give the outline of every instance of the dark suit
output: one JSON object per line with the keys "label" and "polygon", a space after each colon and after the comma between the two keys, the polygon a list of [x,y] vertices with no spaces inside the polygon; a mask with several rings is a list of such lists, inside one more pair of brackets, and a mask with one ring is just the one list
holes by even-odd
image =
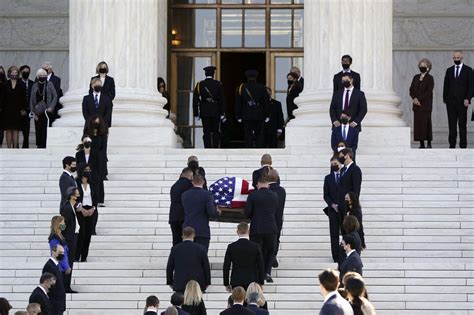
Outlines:
{"label": "dark suit", "polygon": [[292,86],[288,87],[287,91],[286,102],[287,108],[288,120],[294,119],[296,117],[293,115],[293,111],[299,107],[294,103],[294,99],[298,97],[302,91],[303,89],[299,82],[298,81],[292,84]]}
{"label": "dark suit", "polygon": [[182,194],[186,191],[193,187],[192,183],[189,179],[184,177],[180,177],[173,185],[170,190],[170,202],[169,223],[171,228],[173,240],[173,246],[174,246],[182,241],[181,237],[183,224],[184,220],[184,210],[182,202]]}
{"label": "dark suit", "polygon": [[[337,176],[335,172],[331,171],[331,173],[325,176],[323,189],[324,193],[324,199],[327,205],[327,207],[323,210],[329,219],[329,226],[331,246],[331,251],[334,262],[338,261],[339,253],[339,236],[342,226],[342,216],[333,209],[332,206],[334,204],[338,204],[338,192],[339,186],[337,182]],[[341,179],[339,174],[339,176],[339,182]]]}
{"label": "dark suit", "polygon": [[238,304],[234,304],[232,307],[225,310],[220,313],[220,315],[257,315],[253,311],[246,308],[242,305]]}
{"label": "dark suit", "polygon": [[182,203],[184,210],[184,221],[183,226],[185,227],[189,226],[194,228],[195,232],[195,241],[201,244],[208,250],[210,238],[211,237],[209,225],[209,219],[217,216],[217,210],[210,192],[198,187],[193,187],[182,194]]}
{"label": "dark suit", "polygon": [[336,292],[337,293],[331,296],[330,296],[328,300],[324,303],[319,313],[319,315],[353,315],[352,307],[350,305],[348,301],[343,298],[340,294]]}
{"label": "dark suit", "polygon": [[[69,265],[72,270],[76,253],[78,233],[76,233],[76,211],[71,204],[68,202],[62,206],[60,211],[60,215],[64,217],[66,228],[62,233],[65,239],[69,249],[68,257],[69,261]],[[71,282],[72,272],[69,274],[64,276],[64,284],[66,291],[70,290],[70,286]]]}
{"label": "dark suit", "polygon": [[[228,286],[229,284],[233,287],[241,286],[246,290],[248,286],[251,282],[256,282],[262,285],[264,284],[264,278],[265,274],[264,269],[264,263],[262,253],[260,247],[255,243],[250,241],[245,238],[240,238],[239,240],[228,245],[225,255],[223,269],[223,279],[224,286]],[[231,279],[229,283],[229,272],[232,264]]]}
{"label": "dark suit", "polygon": [[279,130],[283,131],[284,127],[284,119],[282,109],[282,105],[278,100],[271,99],[269,105],[270,121],[264,124],[264,129],[265,147],[272,148],[277,148],[278,144],[278,140],[277,131]]}
{"label": "dark suit", "polygon": [[333,152],[337,153],[337,144],[342,141],[346,142],[348,147],[351,148],[355,157],[355,155],[358,145],[359,129],[351,127],[347,124],[347,132],[346,139],[344,139],[342,133],[343,129],[343,125],[340,126],[336,128],[333,128],[331,138],[331,145]]}
{"label": "dark suit", "polygon": [[466,132],[467,128],[467,107],[464,106],[464,100],[469,100],[469,104],[473,94],[473,77],[472,68],[464,64],[460,70],[458,77],[455,79],[455,66],[453,65],[446,70],[443,89],[443,101],[446,105],[447,109],[449,129],[449,142],[450,148],[454,148],[456,146],[457,132],[457,124],[459,127],[459,132],[460,140],[459,144],[460,148],[467,148],[467,136]]}
{"label": "dark suit", "polygon": [[358,273],[362,276],[362,271],[363,265],[359,255],[357,251],[353,251],[349,256],[347,256],[339,267],[340,273],[340,281],[342,285],[342,281],[345,274],[350,271],[354,271]]}
{"label": "dark suit", "polygon": [[66,309],[66,294],[64,286],[64,282],[63,275],[59,268],[59,265],[54,264],[53,260],[49,259],[44,266],[42,272],[43,274],[47,272],[53,274],[56,278],[56,284],[50,290],[48,295],[54,312],[54,314],[62,314]]}
{"label": "dark suit", "polygon": [[36,287],[31,294],[29,298],[29,303],[35,303],[40,304],[41,308],[41,314],[44,315],[56,315],[53,310],[50,300],[47,294],[45,294],[43,290],[41,288],[37,287]]}
{"label": "dark suit", "polygon": [[[105,77],[104,84],[103,82],[101,93],[107,94],[110,98],[112,100],[114,99],[116,94],[115,89],[115,85],[114,78],[107,75]],[[90,84],[89,93],[90,94],[94,93],[93,92],[92,86]],[[91,77],[91,80],[95,78],[100,78],[100,75],[96,75],[96,76]]]}
{"label": "dark suit", "polygon": [[[92,235],[95,233],[95,229],[98,219],[98,197],[96,192],[95,185],[89,183],[89,187],[91,192],[92,205],[83,205],[85,209],[89,210],[93,207],[97,208],[96,209],[92,216],[83,217],[82,213],[77,213],[77,216],[80,227],[80,229],[77,241],[75,259],[77,260],[86,261],[88,256],[91,239]],[[84,192],[82,184],[79,178],[77,181],[80,198],[78,199],[78,203],[83,203]]]}
{"label": "dark suit", "polygon": [[189,280],[194,280],[199,283],[202,291],[206,290],[207,286],[211,284],[210,266],[205,247],[191,241],[183,241],[171,249],[170,255],[168,260],[166,272],[167,276],[167,285],[172,285],[174,291],[183,293],[186,285]]}
{"label": "dark suit", "polygon": [[[341,71],[333,76],[333,93],[339,90],[344,88],[344,86],[342,84],[342,79],[343,71]],[[360,90],[361,79],[359,73],[356,72],[351,70],[350,73],[352,74],[353,80],[353,85],[356,89]]]}
{"label": "dark suit", "polygon": [[362,181],[362,173],[360,168],[353,162],[348,169],[344,166],[341,170],[341,178],[338,191],[338,200],[337,204],[339,205],[340,214],[343,218],[347,210],[345,203],[345,195],[350,192],[354,193],[358,196],[360,196],[361,185]]}
{"label": "dark suit", "polygon": [[[348,105],[349,105],[347,110],[350,114],[351,120],[357,123],[357,128],[360,132],[361,128],[361,123],[367,112],[367,103],[364,92],[354,88],[351,93]],[[343,110],[343,106],[344,94],[346,93],[346,89],[342,89],[333,93],[332,99],[330,107],[330,113],[331,123],[340,120],[341,114]]]}
{"label": "dark suit", "polygon": [[261,188],[249,195],[245,208],[245,216],[251,220],[250,233],[250,239],[261,246],[264,261],[265,271],[270,274],[273,257],[276,245],[276,239],[278,231],[276,220],[276,215],[279,206],[278,197],[274,192],[266,188]]}
{"label": "dark suit", "polygon": [[[253,170],[252,179],[252,186],[255,188],[253,189],[257,189],[257,185],[258,181],[262,176],[265,168],[271,167],[272,166],[265,165],[258,169],[254,171]],[[280,184],[280,178],[278,178],[277,183],[278,184]]]}
{"label": "dark suit", "polygon": [[203,139],[205,148],[219,148],[220,136],[220,117],[224,115],[225,111],[224,106],[224,96],[222,83],[212,78],[207,78],[204,80],[199,82],[194,89],[193,100],[193,111],[194,117],[201,117],[203,128]]}
{"label": "dark suit", "polygon": [[60,117],[58,113],[59,110],[63,108],[63,107],[60,102],[60,98],[63,96],[63,92],[61,88],[61,78],[60,78],[53,73],[52,73],[48,81],[52,83],[56,91],[57,97],[57,102],[54,108],[54,111],[51,119],[50,120],[50,126],[51,128],[53,122]]}
{"label": "dark suit", "polygon": [[271,183],[269,187],[271,191],[275,192],[278,197],[278,206],[277,210],[275,214],[275,218],[277,226],[278,231],[277,235],[277,239],[274,254],[274,258],[275,260],[278,253],[280,242],[280,238],[283,225],[284,211],[286,199],[286,190],[277,183]]}
{"label": "dark suit", "polygon": [[246,308],[252,311],[257,315],[269,315],[269,311],[265,309],[258,307],[258,305],[252,304],[248,304]]}
{"label": "dark suit", "polygon": [[59,185],[61,194],[60,208],[67,202],[68,198],[67,193],[67,189],[70,187],[77,187],[76,181],[72,175],[70,175],[64,171],[63,172],[60,177],[59,181]]}
{"label": "dark suit", "polygon": [[19,82],[23,83],[24,87],[25,86],[27,107],[26,114],[25,116],[22,116],[22,127],[23,141],[22,148],[29,148],[29,144],[30,122],[29,112],[30,104],[30,100],[32,87],[35,82],[31,80],[28,79],[25,83],[22,78]]}
{"label": "dark suit", "polygon": [[270,116],[269,109],[269,103],[268,94],[265,87],[261,84],[251,80],[249,83],[241,84],[237,90],[235,101],[235,114],[237,120],[241,119],[243,121],[245,142],[247,148],[262,148],[264,141],[264,120]]}
{"label": "dark suit", "polygon": [[100,93],[99,100],[99,105],[96,109],[95,100],[95,94],[89,94],[84,96],[82,104],[82,111],[86,124],[93,116],[97,115],[101,116],[104,120],[107,128],[111,127],[112,111],[112,102],[108,94],[104,93]]}

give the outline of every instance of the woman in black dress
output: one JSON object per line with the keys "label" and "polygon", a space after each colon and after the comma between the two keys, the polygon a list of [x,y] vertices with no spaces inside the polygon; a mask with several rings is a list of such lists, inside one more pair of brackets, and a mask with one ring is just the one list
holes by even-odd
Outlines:
{"label": "woman in black dress", "polygon": [[293,116],[293,111],[299,107],[294,103],[294,99],[299,96],[299,95],[302,91],[302,88],[300,83],[298,80],[298,75],[294,73],[291,72],[287,74],[288,85],[286,101],[287,107],[288,121],[295,118],[294,114]]}
{"label": "woman in black dress", "polygon": [[[6,77],[5,70],[3,66],[0,66],[0,115],[3,115],[3,87],[6,81]],[[1,148],[3,144],[4,134],[4,130],[3,128],[1,118],[0,120],[0,148]]]}
{"label": "woman in black dress", "polygon": [[19,131],[22,127],[22,116],[26,116],[27,114],[26,92],[25,87],[19,80],[19,69],[15,66],[11,66],[7,72],[9,79],[3,86],[3,96],[2,105],[3,109],[1,114],[2,120],[2,128],[0,129],[6,130],[6,139],[8,148],[17,148],[19,139]]}
{"label": "woman in black dress", "polygon": [[361,244],[363,249],[366,249],[365,238],[365,236],[363,228],[363,224],[362,217],[363,219],[362,211],[358,196],[354,193],[350,192],[345,195],[345,199],[347,211],[346,215],[352,215],[356,217],[358,219],[360,227],[358,231],[361,240]]}

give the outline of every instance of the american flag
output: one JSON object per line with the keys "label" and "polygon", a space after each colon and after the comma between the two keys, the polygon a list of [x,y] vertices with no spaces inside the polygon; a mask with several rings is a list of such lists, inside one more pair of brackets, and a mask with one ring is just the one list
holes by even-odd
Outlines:
{"label": "american flag", "polygon": [[253,189],[249,189],[249,185],[248,181],[235,177],[223,177],[210,185],[209,189],[213,196],[215,204],[220,207],[231,208],[237,208],[245,206],[248,195]]}

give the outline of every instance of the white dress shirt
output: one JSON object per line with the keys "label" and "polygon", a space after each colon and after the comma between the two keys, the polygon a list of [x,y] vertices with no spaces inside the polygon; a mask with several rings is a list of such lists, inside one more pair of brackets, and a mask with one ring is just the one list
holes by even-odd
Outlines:
{"label": "white dress shirt", "polygon": [[[462,70],[463,64],[464,63],[460,63],[460,65],[454,65],[454,76],[456,79],[456,75],[457,69],[459,69],[458,72],[458,76],[460,75]],[[458,67],[460,68],[457,68]]]}
{"label": "white dress shirt", "polygon": [[349,129],[349,124],[341,124],[341,135],[344,141],[348,138],[347,137]]}
{"label": "white dress shirt", "polygon": [[45,294],[45,295],[49,297],[47,292],[45,288],[43,286],[39,285],[38,286]]}
{"label": "white dress shirt", "polygon": [[350,252],[346,253],[346,257],[349,257],[354,251],[355,253],[355,249],[352,249]]}
{"label": "white dress shirt", "polygon": [[82,204],[88,206],[92,206],[93,202],[92,204],[91,191],[91,187],[88,183],[86,188],[82,183],[83,195],[83,200]]}

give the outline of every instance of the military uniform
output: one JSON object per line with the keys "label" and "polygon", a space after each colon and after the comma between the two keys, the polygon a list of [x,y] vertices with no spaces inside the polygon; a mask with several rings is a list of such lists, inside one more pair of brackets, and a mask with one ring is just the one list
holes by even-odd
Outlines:
{"label": "military uniform", "polygon": [[216,68],[214,67],[205,67],[206,75],[207,76],[205,80],[198,82],[194,90],[193,101],[193,109],[194,117],[198,117],[202,120],[203,130],[203,139],[205,148],[219,148],[220,136],[220,120],[224,118],[224,96],[222,84],[221,82],[213,79],[212,76]]}
{"label": "military uniform", "polygon": [[247,148],[262,148],[264,144],[264,122],[269,120],[269,103],[268,94],[265,87],[261,84],[256,82],[257,71],[249,70],[245,72],[249,82],[241,84],[237,90],[235,102],[235,111],[236,117],[239,122],[243,122],[245,143]]}

